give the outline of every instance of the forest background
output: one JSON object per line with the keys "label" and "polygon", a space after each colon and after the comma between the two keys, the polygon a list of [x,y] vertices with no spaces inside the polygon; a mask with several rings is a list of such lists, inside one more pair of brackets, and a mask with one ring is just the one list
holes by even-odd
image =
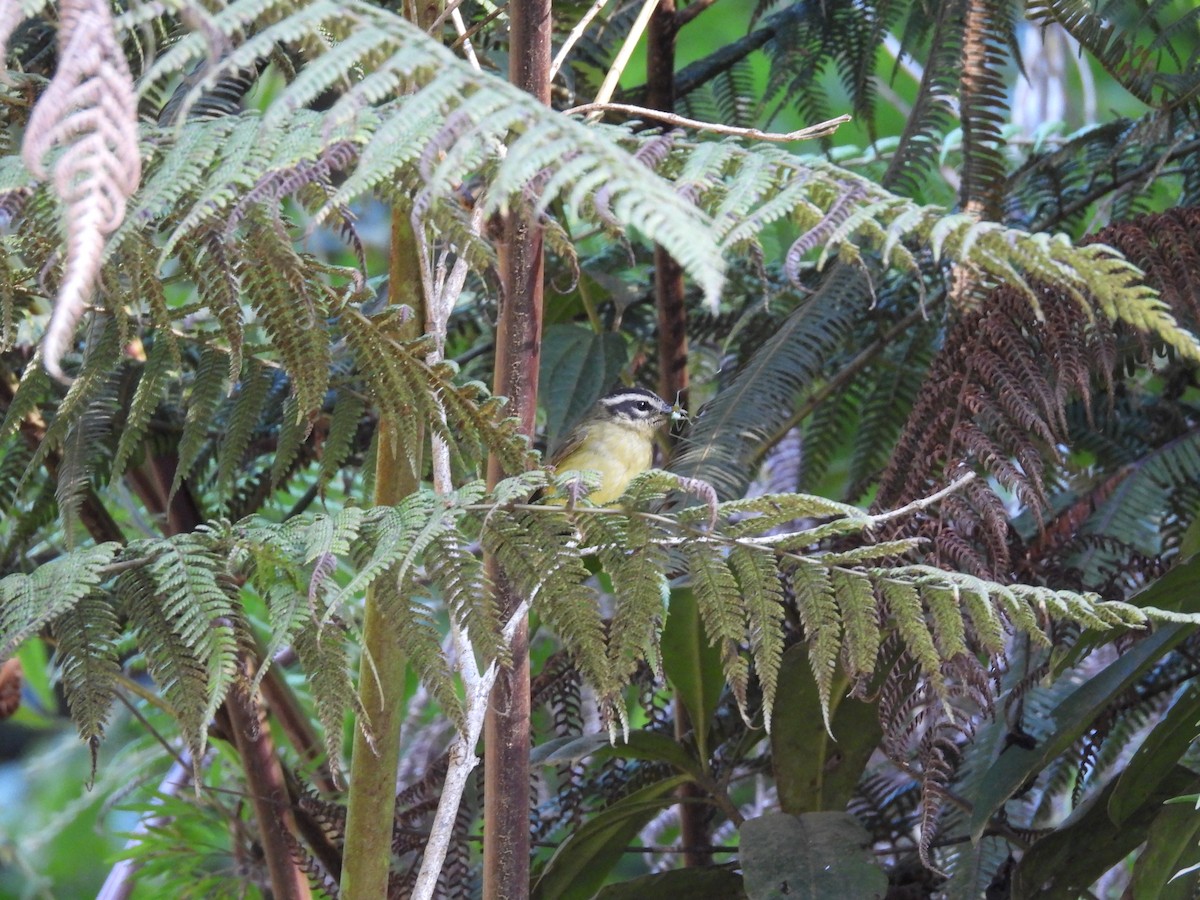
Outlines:
{"label": "forest background", "polygon": [[[1200,13],[1189,2],[689,3],[544,4],[267,2],[119,4],[22,0],[0,16],[9,72],[0,86],[0,512],[0,894],[7,896],[341,896],[769,897],[786,881],[828,896],[1192,896],[1200,858],[1195,617],[1200,473],[1197,384]],[[659,451],[664,464],[609,509],[536,503],[555,476],[538,459],[614,383],[651,385],[692,414]]]}

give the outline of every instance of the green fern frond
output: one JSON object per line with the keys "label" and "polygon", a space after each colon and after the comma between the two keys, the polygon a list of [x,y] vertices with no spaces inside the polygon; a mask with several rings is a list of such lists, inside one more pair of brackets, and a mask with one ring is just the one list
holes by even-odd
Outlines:
{"label": "green fern frond", "polygon": [[272,380],[272,370],[256,363],[250,363],[232,400],[222,439],[217,446],[217,489],[223,505],[227,505],[250,443],[264,410]]}
{"label": "green fern frond", "polygon": [[839,568],[829,570],[840,614],[842,629],[842,650],[847,672],[851,677],[868,676],[874,671],[882,638],[875,589],[870,579],[861,572]]}
{"label": "green fern frond", "polygon": [[247,255],[235,269],[241,286],[255,301],[256,308],[292,382],[299,404],[298,415],[305,417],[323,405],[330,375],[330,350],[324,321],[328,313],[322,302],[320,288],[310,283],[310,268],[287,240],[282,240],[264,216],[256,216],[249,221],[247,242],[253,246],[253,255]]}
{"label": "green fern frond", "polygon": [[913,582],[884,577],[878,583],[896,628],[908,652],[918,665],[937,696],[945,697],[945,681],[941,666],[942,660],[929,629],[920,591]]}
{"label": "green fern frond", "polygon": [[375,596],[395,637],[399,649],[444,713],[460,731],[465,730],[465,714],[461,700],[455,689],[455,681],[443,644],[433,608],[411,592],[412,582],[399,583],[396,579],[384,578],[374,584]]}
{"label": "green fern frond", "polygon": [[51,383],[49,375],[41,364],[39,357],[35,356],[34,360],[25,369],[5,413],[3,421],[0,425],[0,442],[8,440],[17,430],[25,419],[38,408],[49,392]]}
{"label": "green fern frond", "polygon": [[765,729],[770,731],[772,713],[784,648],[783,636],[784,598],[780,572],[770,554],[740,546],[730,549],[728,561],[742,594],[752,659],[763,697],[762,704]]}
{"label": "green fern frond", "polygon": [[579,520],[584,542],[595,555],[611,582],[616,605],[608,631],[608,657],[615,677],[622,685],[628,682],[640,661],[647,660],[657,671],[662,669],[658,656],[658,638],[666,612],[669,590],[665,573],[667,558],[665,550],[653,540],[650,525],[642,518],[615,515],[582,515]]}
{"label": "green fern frond", "polygon": [[110,542],[65,554],[38,567],[31,576],[17,572],[0,579],[0,660],[7,660],[22,642],[86,597],[104,580],[104,568],[111,564],[120,548],[118,544]]}
{"label": "green fern frond", "polygon": [[356,442],[358,428],[365,411],[365,405],[358,396],[347,391],[340,391],[334,401],[332,413],[322,446],[318,478],[321,483],[328,483],[346,462]]}
{"label": "green fern frond", "polygon": [[274,457],[271,463],[270,477],[272,486],[277,488],[285,481],[298,457],[302,446],[312,429],[312,420],[302,413],[298,396],[294,391],[285,400],[282,407],[281,420],[279,424]]}
{"label": "green fern frond", "polygon": [[[152,585],[159,610],[171,629],[204,667],[207,701],[199,728],[214,714],[237,675],[236,657],[239,643],[246,632],[240,606],[233,598],[233,586],[227,575],[224,558],[212,546],[206,530],[197,533],[177,535],[162,541],[141,543],[150,556],[140,574]],[[137,553],[142,548],[131,545],[129,552]]]}
{"label": "green fern frond", "polygon": [[710,643],[718,648],[726,678],[744,717],[748,717],[746,702],[749,674],[748,662],[741,652],[741,643],[745,636],[744,615],[739,605],[739,586],[729,565],[721,554],[714,552],[712,547],[700,544],[685,544],[683,548],[702,623]]}
{"label": "green fern frond", "polygon": [[790,566],[789,573],[799,615],[807,640],[809,664],[816,683],[826,730],[831,733],[830,712],[832,697],[832,686],[842,642],[842,625],[837,597],[830,572],[825,567],[806,563]]}
{"label": "green fern frond", "polygon": [[68,547],[73,547],[79,518],[79,512],[91,487],[99,465],[105,461],[107,448],[105,439],[111,432],[118,405],[117,393],[119,373],[113,373],[107,380],[96,379],[96,386],[81,414],[71,419],[60,449],[60,457],[55,472],[55,495]]}
{"label": "green fern frond", "polygon": [[117,648],[121,628],[110,598],[98,591],[91,591],[83,596],[73,607],[55,618],[52,631],[56,641],[56,657],[65,698],[82,740],[92,743],[103,738],[121,671]]}
{"label": "green fern frond", "polygon": [[57,407],[57,414],[48,424],[44,435],[29,469],[30,475],[40,468],[49,454],[59,449],[72,426],[80,416],[84,415],[93,399],[111,383],[121,361],[120,348],[120,336],[114,320],[107,316],[93,320],[93,339],[89,341],[82,369]]}
{"label": "green fern frond", "polygon": [[[454,526],[453,519],[443,513],[438,495],[428,491],[411,494],[399,506],[375,508],[363,513],[361,539],[352,550],[356,574],[330,601],[330,610],[337,610],[350,598],[361,594],[385,572],[392,573],[388,580],[404,584],[411,577],[414,566],[425,550],[438,536]],[[328,552],[341,555],[334,545]]]}
{"label": "green fern frond", "polygon": [[602,703],[618,704],[617,713],[621,714],[618,682],[610,667],[602,620],[593,593],[586,584],[589,574],[580,557],[570,549],[577,543],[576,531],[567,512],[534,512],[496,508],[485,520],[480,536],[485,551],[493,556],[509,587],[520,597],[532,599],[534,608],[572,654],[583,677],[598,690]]}
{"label": "green fern frond", "polygon": [[115,481],[121,477],[139,449],[146,435],[150,419],[171,383],[177,362],[170,341],[156,339],[151,346],[123,425],[112,464],[111,478]]}
{"label": "green fern frond", "polygon": [[505,661],[510,651],[501,636],[501,614],[496,602],[495,588],[488,577],[480,560],[468,550],[460,534],[447,531],[437,535],[429,547],[425,557],[425,564],[430,580],[440,591],[443,602],[455,620],[463,623],[473,646],[482,659]]}
{"label": "green fern frond", "polygon": [[172,497],[185,479],[190,475],[207,442],[207,437],[217,409],[225,395],[227,383],[227,365],[225,354],[211,347],[202,349],[186,404],[187,410],[177,452],[178,462],[171,490]]}
{"label": "green fern frond", "polygon": [[[317,717],[321,724],[326,752],[326,761],[335,780],[341,782],[345,717],[348,709],[354,714],[356,726],[367,738],[369,743],[373,743],[373,736],[370,711],[363,708],[353,682],[344,628],[337,622],[332,628],[299,628],[293,644],[311,689]],[[374,677],[371,664],[364,664],[363,677]]]}

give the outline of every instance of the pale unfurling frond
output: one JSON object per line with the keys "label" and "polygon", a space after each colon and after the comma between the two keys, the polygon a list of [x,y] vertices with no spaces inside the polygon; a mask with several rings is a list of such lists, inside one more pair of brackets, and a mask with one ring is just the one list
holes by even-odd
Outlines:
{"label": "pale unfurling frond", "polygon": [[141,170],[135,90],[125,55],[115,38],[109,4],[103,0],[62,0],[59,30],[59,66],[50,85],[34,109],[25,134],[23,156],[29,171],[39,178],[46,178],[45,155],[56,145],[64,148],[53,165],[55,191],[66,205],[67,249],[64,277],[58,293],[55,310],[44,339],[44,364],[53,375],[63,379],[60,362],[72,343],[75,330],[96,283],[107,238],[123,221],[127,201],[137,188]]}

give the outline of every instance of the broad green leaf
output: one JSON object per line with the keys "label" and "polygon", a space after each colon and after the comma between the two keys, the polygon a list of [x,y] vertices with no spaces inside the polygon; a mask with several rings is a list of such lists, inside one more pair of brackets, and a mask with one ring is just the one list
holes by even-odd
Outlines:
{"label": "broad green leaf", "polygon": [[606,732],[560,738],[545,742],[531,751],[531,763],[538,765],[554,765],[578,761],[593,756],[604,758],[620,758],[669,763],[680,771],[698,777],[703,773],[703,767],[684,745],[664,734],[640,730],[630,731],[627,741],[619,739],[614,745]]}
{"label": "broad green leaf", "polygon": [[1021,786],[1086,731],[1099,713],[1162,657],[1192,632],[1193,628],[1168,624],[1136,645],[1065,698],[1047,717],[1052,725],[1048,737],[1031,750],[1010,746],[1003,752],[983,778],[971,823],[972,840],[979,840],[994,815]]}
{"label": "broad green leaf", "polygon": [[833,739],[822,724],[820,693],[809,664],[807,645],[797,644],[784,653],[781,667],[771,737],[772,763],[781,809],[789,813],[844,810],[881,735],[876,705],[846,697],[846,685],[841,670],[837,673],[831,699],[830,723]]}
{"label": "broad green leaf", "polygon": [[1200,732],[1200,687],[1192,682],[1148,734],[1117,780],[1108,805],[1108,813],[1114,824],[1120,825],[1140,806],[1147,792],[1155,788],[1172,770]]}
{"label": "broad green leaf", "polygon": [[1112,822],[1107,812],[1113,786],[1109,785],[1078,807],[1067,820],[1053,832],[1037,841],[1024,855],[1014,871],[1011,899],[1034,898],[1041,900],[1076,900],[1101,875],[1131,852],[1145,840],[1147,831],[1163,810],[1164,801],[1200,786],[1200,778],[1182,766],[1175,766],[1155,789],[1146,793],[1142,805],[1119,826]]}
{"label": "broad green leaf", "polygon": [[585,900],[592,897],[627,848],[646,824],[664,808],[676,802],[672,792],[688,780],[687,776],[676,776],[647,786],[614,803],[593,817],[563,842],[546,866],[533,888],[530,900]]}
{"label": "broad green leaf", "polygon": [[719,648],[710,645],[701,622],[695,597],[689,588],[672,589],[668,616],[661,638],[662,659],[666,677],[685,707],[695,730],[697,744],[702,759],[707,759],[707,735],[708,725],[715,711],[725,684]]}
{"label": "broad green leaf", "polygon": [[887,877],[875,861],[869,833],[849,814],[844,812],[815,812],[796,816],[780,813],[769,814],[744,822],[740,829],[741,860],[746,893],[750,900],[790,900],[797,897],[807,900],[870,900],[884,897],[888,886]]}
{"label": "broad green leaf", "polygon": [[644,876],[604,887],[595,896],[595,900],[646,900],[650,898],[685,898],[689,900],[747,900],[742,875],[723,867],[706,867],[679,869]]}
{"label": "broad green leaf", "polygon": [[611,332],[597,333],[587,326],[573,323],[549,325],[544,331],[539,379],[539,396],[546,409],[546,439],[549,447],[554,448],[566,432],[581,420],[588,410],[617,380],[625,366],[628,356],[625,340],[620,334]]}
{"label": "broad green leaf", "polygon": [[1168,804],[1162,807],[1146,834],[1146,844],[1135,863],[1127,894],[1130,900],[1194,900],[1200,880],[1200,872],[1192,871],[1178,878],[1174,875],[1200,862],[1200,846],[1196,840],[1200,831],[1200,815],[1193,804]]}

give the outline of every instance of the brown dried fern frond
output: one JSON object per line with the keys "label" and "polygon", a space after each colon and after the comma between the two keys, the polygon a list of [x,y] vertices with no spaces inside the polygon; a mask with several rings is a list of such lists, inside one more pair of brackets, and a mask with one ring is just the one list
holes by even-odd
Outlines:
{"label": "brown dried fern frond", "polygon": [[138,187],[141,169],[136,110],[137,99],[128,63],[115,37],[112,17],[106,0],[62,0],[58,39],[59,69],[31,115],[21,151],[27,167],[36,178],[47,178],[45,157],[55,145],[65,148],[53,165],[55,192],[66,205],[67,249],[64,272],[51,320],[43,339],[44,363],[50,373],[62,381],[61,359],[71,345],[77,325],[94,290],[108,237],[124,220],[126,203]]}
{"label": "brown dried fern frond", "polygon": [[[1077,397],[1089,408],[1094,383],[1112,394],[1118,359],[1118,343],[1132,332],[1086,310],[1077,297],[1061,289],[1034,282],[1035,308],[1026,292],[1006,285],[993,290],[979,309],[962,317],[951,329],[919,395],[880,484],[875,508],[895,508],[934,491],[970,469],[984,472],[1041,520],[1049,511],[1047,482],[1062,464],[1062,448],[1070,442],[1067,406]],[[1187,327],[1200,320],[1200,210],[1189,207],[1112,225],[1086,241],[1115,247],[1144,271],[1144,283],[1158,292],[1167,309]],[[909,521],[906,531],[931,538],[935,556],[958,569],[987,577],[1009,579],[1015,573],[1008,511],[1000,495],[981,480],[943,504],[941,518]],[[1151,340],[1144,332],[1134,332],[1141,357],[1147,358]]]}

